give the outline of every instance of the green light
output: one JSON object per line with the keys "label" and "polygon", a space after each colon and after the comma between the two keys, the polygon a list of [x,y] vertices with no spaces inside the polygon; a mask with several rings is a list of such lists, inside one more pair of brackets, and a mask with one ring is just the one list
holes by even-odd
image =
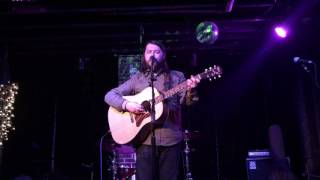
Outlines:
{"label": "green light", "polygon": [[211,33],[212,31],[212,25],[211,25],[207,27],[205,31],[205,33]]}

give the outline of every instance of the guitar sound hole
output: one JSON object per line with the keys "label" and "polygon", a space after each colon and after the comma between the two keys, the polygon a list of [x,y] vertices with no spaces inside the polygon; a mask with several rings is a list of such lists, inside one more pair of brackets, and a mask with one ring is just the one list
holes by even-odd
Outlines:
{"label": "guitar sound hole", "polygon": [[144,119],[150,116],[150,114],[146,112],[145,113],[137,114],[135,115],[136,125],[138,128],[140,126]]}
{"label": "guitar sound hole", "polygon": [[141,105],[143,106],[145,111],[150,112],[151,110],[151,105],[149,101],[143,101]]}

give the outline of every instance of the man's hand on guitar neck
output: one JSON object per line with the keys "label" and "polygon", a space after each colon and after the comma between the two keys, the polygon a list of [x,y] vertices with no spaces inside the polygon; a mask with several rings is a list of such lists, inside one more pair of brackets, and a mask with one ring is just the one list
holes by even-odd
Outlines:
{"label": "man's hand on guitar neck", "polygon": [[196,87],[197,85],[200,81],[200,79],[195,76],[193,76],[191,75],[190,79],[187,80],[187,82],[188,90],[189,90]]}
{"label": "man's hand on guitar neck", "polygon": [[125,101],[124,104],[124,110],[128,111],[129,112],[138,114],[141,113],[145,112],[144,107],[141,105],[137,103],[129,101]]}

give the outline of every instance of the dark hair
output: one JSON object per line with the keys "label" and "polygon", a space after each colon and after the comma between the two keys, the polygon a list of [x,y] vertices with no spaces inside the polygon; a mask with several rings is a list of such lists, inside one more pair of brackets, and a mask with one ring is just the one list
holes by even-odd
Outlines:
{"label": "dark hair", "polygon": [[162,53],[166,54],[166,49],[163,43],[159,41],[155,40],[150,40],[152,41],[148,41],[146,44],[146,45],[151,44],[158,45],[156,46],[160,47],[160,49],[164,52]]}
{"label": "dark hair", "polygon": [[[153,40],[148,41],[145,45],[145,47],[149,44],[153,44],[159,47],[165,56],[166,58],[166,49],[163,43],[159,41]],[[145,72],[148,71],[149,67],[145,61],[144,56],[144,54],[141,59],[141,66],[140,70],[141,72]],[[165,61],[161,61],[163,62],[159,64],[157,68],[158,70],[162,70],[166,72],[170,69],[169,68],[167,64],[166,59],[163,60]]]}

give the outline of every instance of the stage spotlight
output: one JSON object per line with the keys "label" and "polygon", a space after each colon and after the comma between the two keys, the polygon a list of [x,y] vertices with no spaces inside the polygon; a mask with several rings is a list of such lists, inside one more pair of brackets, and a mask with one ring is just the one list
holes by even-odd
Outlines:
{"label": "stage spotlight", "polygon": [[286,38],[288,33],[287,29],[283,27],[279,26],[278,26],[274,28],[274,30],[277,36],[281,38]]}
{"label": "stage spotlight", "polygon": [[229,13],[232,11],[234,4],[234,0],[228,0],[226,5],[225,10],[228,14]]}
{"label": "stage spotlight", "polygon": [[205,44],[212,44],[217,40],[219,33],[218,27],[214,22],[210,22],[206,21],[207,22],[202,22],[197,26],[196,31],[196,37],[198,41],[199,42]]}

